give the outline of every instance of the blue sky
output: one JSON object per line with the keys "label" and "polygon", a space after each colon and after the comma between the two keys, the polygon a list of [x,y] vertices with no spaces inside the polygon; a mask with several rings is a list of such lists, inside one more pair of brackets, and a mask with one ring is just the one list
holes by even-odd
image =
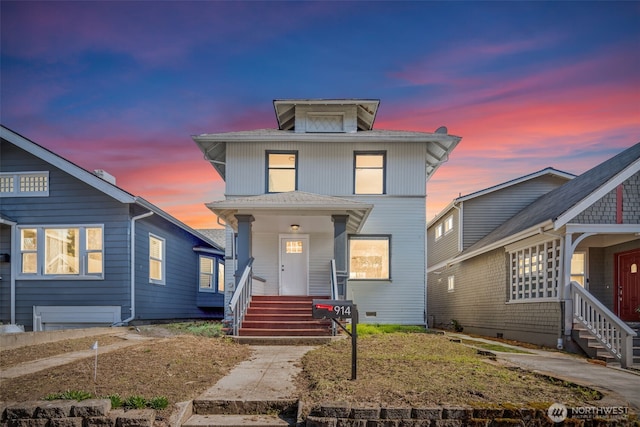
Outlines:
{"label": "blue sky", "polygon": [[446,163],[436,173],[427,186],[429,219],[459,194],[467,194],[550,166],[578,175],[640,140],[640,2],[381,2],[358,2],[90,1],[1,1],[0,113],[2,124],[88,169],[103,169],[116,176],[121,187],[145,198],[194,227],[215,227],[215,219],[203,203],[224,198],[224,184],[190,139],[193,134],[276,127],[272,100],[286,98],[373,98],[381,100],[375,128],[432,131],[442,125],[463,139]]}

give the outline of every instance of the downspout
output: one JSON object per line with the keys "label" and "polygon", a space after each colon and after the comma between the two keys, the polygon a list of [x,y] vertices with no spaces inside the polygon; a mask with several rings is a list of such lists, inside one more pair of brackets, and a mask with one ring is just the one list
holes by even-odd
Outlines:
{"label": "downspout", "polygon": [[17,222],[7,220],[0,218],[0,223],[10,225],[11,229],[10,246],[10,313],[10,323],[15,325],[16,319],[15,313],[16,309],[16,280],[17,268],[16,255],[16,247],[18,239],[17,236]]}
{"label": "downspout", "polygon": [[131,304],[130,302],[131,309],[131,313],[130,317],[126,319],[121,321],[120,324],[124,324],[127,323],[135,318],[135,251],[135,239],[136,235],[135,230],[135,222],[140,219],[148,217],[154,214],[151,210],[148,212],[131,218],[130,235],[131,264],[130,271],[130,280]]}

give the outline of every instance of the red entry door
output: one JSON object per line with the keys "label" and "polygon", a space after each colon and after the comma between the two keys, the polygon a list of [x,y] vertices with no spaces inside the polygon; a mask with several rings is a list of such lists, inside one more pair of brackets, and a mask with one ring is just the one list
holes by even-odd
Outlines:
{"label": "red entry door", "polygon": [[636,312],[636,308],[640,307],[640,249],[636,249],[631,251],[615,254],[616,260],[616,282],[618,285],[618,290],[616,309],[617,307],[617,315],[624,321],[636,322],[640,321],[640,313]]}

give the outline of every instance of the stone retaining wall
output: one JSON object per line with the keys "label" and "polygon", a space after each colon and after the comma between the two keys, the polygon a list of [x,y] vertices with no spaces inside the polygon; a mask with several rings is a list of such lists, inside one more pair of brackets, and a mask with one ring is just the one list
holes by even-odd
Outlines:
{"label": "stone retaining wall", "polygon": [[[502,408],[478,408],[455,406],[438,406],[421,408],[401,407],[386,408],[373,406],[369,407],[352,407],[347,404],[338,404],[328,403],[313,408],[306,420],[306,427],[455,427],[470,426],[474,427],[515,426],[537,427],[542,426],[554,426],[559,424],[553,423],[547,415],[547,409],[525,408],[512,409]],[[614,426],[629,425],[627,420],[614,420],[592,419],[588,420],[566,419],[561,425],[568,426]]]}
{"label": "stone retaining wall", "polygon": [[79,402],[71,400],[33,401],[20,403],[0,405],[0,427],[152,427],[154,423],[156,414],[153,409],[133,410],[112,409],[110,399],[91,399]]}

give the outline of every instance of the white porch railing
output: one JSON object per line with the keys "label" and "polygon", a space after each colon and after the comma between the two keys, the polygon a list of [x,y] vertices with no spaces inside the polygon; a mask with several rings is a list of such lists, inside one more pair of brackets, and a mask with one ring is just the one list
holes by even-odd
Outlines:
{"label": "white porch railing", "polygon": [[251,300],[252,290],[252,268],[253,258],[251,258],[245,268],[229,304],[229,308],[232,314],[232,327],[233,335],[237,336],[243,320]]}
{"label": "white porch railing", "polygon": [[571,295],[573,302],[573,319],[586,327],[589,332],[602,344],[604,348],[614,356],[620,363],[623,368],[629,367],[633,362],[633,338],[636,334],[633,330],[592,295],[576,282],[571,282]]}
{"label": "white porch railing", "polygon": [[331,299],[335,300],[338,299],[338,290],[337,279],[336,266],[335,259],[331,259],[330,263],[331,285]]}

